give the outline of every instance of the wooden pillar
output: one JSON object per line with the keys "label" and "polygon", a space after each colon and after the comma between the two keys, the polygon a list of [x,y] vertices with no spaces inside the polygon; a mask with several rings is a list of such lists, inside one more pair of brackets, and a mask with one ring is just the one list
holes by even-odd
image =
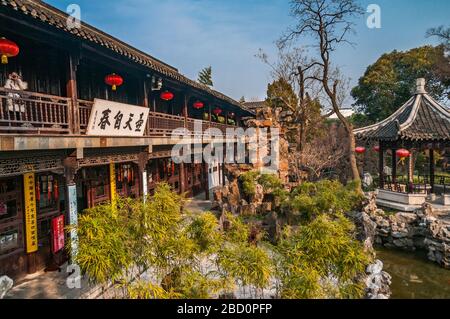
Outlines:
{"label": "wooden pillar", "polygon": [[394,148],[391,149],[392,153],[392,182],[395,189],[395,186],[397,178],[397,164],[396,149]]}
{"label": "wooden pillar", "polygon": [[186,190],[186,180],[185,165],[183,161],[179,164],[179,175],[180,189],[180,193],[184,193]]}
{"label": "wooden pillar", "polygon": [[138,156],[138,160],[136,164],[137,164],[138,170],[139,190],[139,196],[143,196],[142,197],[146,196],[147,188],[147,175],[146,168],[148,160],[148,152],[140,152]]}
{"label": "wooden pillar", "polygon": [[72,134],[80,134],[79,110],[78,106],[77,85],[76,73],[80,58],[72,54],[69,54],[68,59],[67,80],[66,87],[67,97],[70,98],[70,102],[71,106],[68,113],[68,121],[70,126],[70,130]]}
{"label": "wooden pillar", "polygon": [[209,192],[209,168],[207,163],[205,162],[202,163],[203,169],[203,176],[204,180],[203,182],[205,194],[205,199],[208,200],[210,199]]}
{"label": "wooden pillar", "polygon": [[430,164],[429,162],[430,172],[430,184],[431,188],[430,191],[433,195],[434,191],[435,175],[435,169],[434,156],[434,152],[433,148],[430,148],[429,152],[429,156]]}
{"label": "wooden pillar", "polygon": [[379,169],[379,187],[380,189],[384,189],[384,145],[383,145],[380,140],[379,145],[379,163],[378,161]]}
{"label": "wooden pillar", "polygon": [[[76,156],[68,156],[64,161],[64,170],[65,188],[64,186],[65,194],[65,208],[66,214],[65,218],[66,222],[66,225],[75,226],[78,222],[77,192],[75,180],[75,177],[77,169],[77,161]],[[77,235],[76,230],[70,230],[69,235],[72,241],[71,245],[72,251],[77,251]],[[71,263],[73,263],[74,256],[70,254],[69,258]]]}

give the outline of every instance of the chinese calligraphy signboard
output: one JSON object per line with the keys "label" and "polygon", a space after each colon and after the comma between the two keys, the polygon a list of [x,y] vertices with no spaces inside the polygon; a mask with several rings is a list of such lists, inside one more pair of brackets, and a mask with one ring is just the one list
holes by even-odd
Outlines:
{"label": "chinese calligraphy signboard", "polygon": [[57,217],[52,219],[52,248],[52,252],[55,253],[59,251],[64,248],[65,241],[64,232],[64,215],[61,215]]}
{"label": "chinese calligraphy signboard", "polygon": [[25,219],[26,227],[25,225],[26,237],[26,253],[32,253],[38,250],[37,226],[36,205],[35,182],[35,177],[34,173],[25,173],[24,176],[24,188],[25,210]]}
{"label": "chinese calligraphy signboard", "polygon": [[87,131],[87,135],[102,136],[143,136],[149,113],[149,109],[147,108],[131,105],[108,101],[99,99],[95,99],[90,116]]}

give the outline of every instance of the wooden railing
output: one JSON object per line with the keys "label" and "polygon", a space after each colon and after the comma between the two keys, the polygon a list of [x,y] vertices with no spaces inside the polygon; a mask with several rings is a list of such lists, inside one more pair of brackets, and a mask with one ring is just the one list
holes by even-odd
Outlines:
{"label": "wooden railing", "polygon": [[93,103],[92,101],[78,100],[78,109],[79,117],[80,129],[80,133],[85,134],[86,132]]}
{"label": "wooden railing", "polygon": [[[72,102],[70,98],[34,93],[26,91],[16,91],[0,88],[0,133],[4,133],[51,134],[68,134],[75,133],[85,134],[86,132],[92,107],[93,107],[94,101],[78,100],[77,108],[73,109]],[[170,136],[175,129],[185,127],[194,135],[196,121],[201,124],[201,131],[204,132],[209,128],[218,128],[225,134],[228,127],[235,128],[235,126],[195,119],[155,112],[150,112],[145,132],[146,136]],[[79,130],[74,130],[72,122],[72,115],[74,111],[78,112]]]}
{"label": "wooden railing", "polygon": [[68,98],[24,91],[17,91],[0,88],[0,132],[15,133],[19,132],[24,133],[32,133],[36,134],[49,133],[66,134],[70,133],[70,120],[71,100]]}
{"label": "wooden railing", "polygon": [[154,136],[170,136],[172,132],[176,129],[185,127],[185,121],[184,117],[166,114],[164,113],[150,112],[147,125],[147,134]]}

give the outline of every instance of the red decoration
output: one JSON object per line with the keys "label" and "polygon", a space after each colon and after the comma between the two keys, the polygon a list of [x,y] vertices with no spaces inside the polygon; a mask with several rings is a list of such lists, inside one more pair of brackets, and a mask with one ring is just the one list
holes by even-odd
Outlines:
{"label": "red decoration", "polygon": [[105,83],[108,85],[112,86],[112,90],[115,91],[116,91],[117,87],[123,84],[124,81],[122,77],[121,76],[114,73],[113,74],[107,75],[105,78]]}
{"label": "red decoration", "polygon": [[52,219],[52,252],[55,253],[59,251],[64,248],[65,241],[64,232],[64,215],[61,215],[57,217]]}
{"label": "red decoration", "polygon": [[213,111],[213,113],[217,116],[222,113],[222,110],[220,108],[216,107]]}
{"label": "red decoration", "polygon": [[202,109],[204,107],[204,103],[199,101],[196,101],[193,105],[194,108],[197,109]]}
{"label": "red decoration", "polygon": [[396,151],[396,155],[401,159],[405,158],[410,156],[411,154],[408,150],[404,149],[399,149]]}
{"label": "red decoration", "polygon": [[356,147],[355,150],[356,153],[361,154],[365,153],[366,150],[365,147]]}
{"label": "red decoration", "polygon": [[57,180],[55,180],[53,184],[54,189],[53,192],[55,202],[57,202],[59,199],[59,189]]}
{"label": "red decoration", "polygon": [[36,199],[39,203],[40,201],[40,192],[41,194],[40,185],[40,181],[39,179],[36,185]]}
{"label": "red decoration", "polygon": [[10,57],[14,57],[18,55],[20,50],[17,44],[5,38],[0,38],[0,47],[1,63],[3,64],[7,64],[8,62],[8,58]]}
{"label": "red decoration", "polygon": [[169,91],[164,91],[166,92],[162,92],[160,96],[162,100],[169,101],[173,99],[174,98],[174,94],[173,93]]}
{"label": "red decoration", "polygon": [[373,149],[375,152],[379,152],[380,150],[380,146],[374,146]]}

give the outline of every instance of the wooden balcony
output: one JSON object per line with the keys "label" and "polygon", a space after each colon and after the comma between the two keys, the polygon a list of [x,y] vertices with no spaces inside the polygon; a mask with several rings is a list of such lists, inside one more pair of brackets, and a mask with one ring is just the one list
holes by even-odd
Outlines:
{"label": "wooden balcony", "polygon": [[70,99],[62,97],[22,91],[18,92],[17,91],[0,88],[0,133],[14,133],[37,134],[67,134],[71,132],[70,112],[72,108]]}
{"label": "wooden balcony", "polygon": [[[78,100],[74,106],[72,100],[68,98],[24,91],[16,91],[0,88],[0,134],[26,134],[79,135],[74,132],[79,132],[83,136],[86,132],[93,103],[92,101]],[[225,134],[228,127],[235,128],[234,126],[189,118],[162,113],[154,112],[150,112],[146,127],[145,136],[151,137],[170,136],[174,129],[185,127],[194,133],[196,121],[201,124],[202,132],[211,127],[220,129]],[[73,114],[78,114],[79,127],[75,130],[75,120],[73,120]]]}

